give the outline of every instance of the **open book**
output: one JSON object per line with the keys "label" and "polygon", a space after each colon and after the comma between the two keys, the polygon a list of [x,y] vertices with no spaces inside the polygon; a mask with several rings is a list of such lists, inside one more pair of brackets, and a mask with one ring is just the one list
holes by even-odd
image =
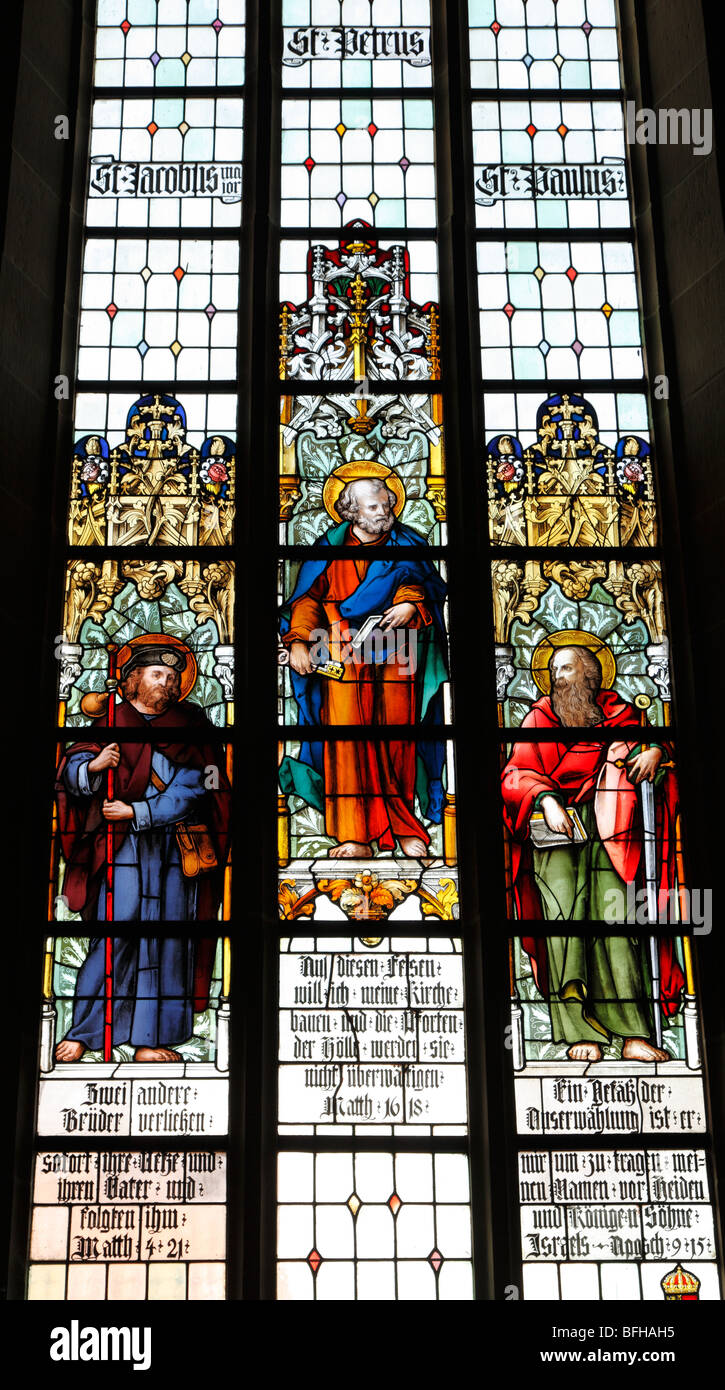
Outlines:
{"label": "open book", "polygon": [[376,636],[379,632],[380,637],[385,638],[388,634],[379,629],[377,625],[383,618],[384,614],[374,614],[367,617],[351,640],[351,646],[353,650],[358,651],[366,640],[372,636],[374,641]]}
{"label": "open book", "polygon": [[541,850],[585,844],[587,840],[587,835],[576,809],[572,807],[564,807],[573,827],[573,836],[570,840],[566,834],[553,832],[547,824],[542,812],[533,812],[530,818],[530,830],[531,840],[534,847]]}

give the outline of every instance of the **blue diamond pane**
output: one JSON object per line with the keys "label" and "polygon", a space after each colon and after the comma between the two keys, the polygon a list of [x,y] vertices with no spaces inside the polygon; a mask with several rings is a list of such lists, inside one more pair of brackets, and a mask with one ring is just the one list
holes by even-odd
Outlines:
{"label": "blue diamond pane", "polygon": [[346,196],[342,191],[336,196],[336,201],[341,209],[347,200]]}
{"label": "blue diamond pane", "polygon": [[523,60],[528,69],[530,68],[534,60],[530,54],[526,54]]}
{"label": "blue diamond pane", "polygon": [[150,57],[150,60],[155,68],[160,61],[160,56],[158,52],[154,52]]}
{"label": "blue diamond pane", "polygon": [[140,354],[143,358],[149,349],[149,345],[142,339],[137,346]]}
{"label": "blue diamond pane", "polygon": [[539,348],[543,355],[546,356],[550,350],[550,344],[544,339],[539,343]]}
{"label": "blue diamond pane", "polygon": [[206,308],[204,312],[206,313],[210,321],[213,317],[216,312],[215,306],[211,302]]}

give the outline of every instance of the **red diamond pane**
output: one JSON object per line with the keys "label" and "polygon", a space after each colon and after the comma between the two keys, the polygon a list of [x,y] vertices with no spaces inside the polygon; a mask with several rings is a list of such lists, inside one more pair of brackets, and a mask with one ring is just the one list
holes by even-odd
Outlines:
{"label": "red diamond pane", "polygon": [[430,1254],[428,1259],[436,1274],[438,1273],[444,1259],[441,1253],[435,1247]]}
{"label": "red diamond pane", "polygon": [[307,1258],[307,1261],[314,1275],[322,1262],[322,1257],[314,1247],[310,1252]]}
{"label": "red diamond pane", "polygon": [[179,284],[185,273],[185,272],[179,265],[173,272],[174,276]]}
{"label": "red diamond pane", "polygon": [[120,26],[125,35],[127,35],[130,29],[131,25],[127,18],[122,22],[121,22]]}
{"label": "red diamond pane", "polygon": [[494,21],[490,27],[494,34],[497,35],[501,28],[502,27],[498,21]]}
{"label": "red diamond pane", "polygon": [[118,311],[117,306],[112,302],[107,306],[106,311],[111,321],[115,316]]}
{"label": "red diamond pane", "polygon": [[388,1205],[393,1215],[396,1216],[402,1205],[402,1202],[395,1191],[388,1200]]}
{"label": "red diamond pane", "polygon": [[566,272],[567,277],[569,278],[572,284],[577,277],[578,273],[573,266],[570,266]]}
{"label": "red diamond pane", "polygon": [[567,134],[569,129],[566,125],[562,123],[557,129],[558,132],[562,138]]}
{"label": "red diamond pane", "polygon": [[526,129],[526,134],[527,132],[531,138],[537,131],[537,127],[531,122]]}
{"label": "red diamond pane", "polygon": [[304,162],[304,165],[310,173],[315,166],[315,162],[310,155]]}
{"label": "red diamond pane", "polygon": [[507,315],[511,319],[515,311],[514,307],[510,302],[505,305],[503,310]]}
{"label": "red diamond pane", "polygon": [[148,132],[153,136],[158,129],[158,126],[153,120],[147,127]]}
{"label": "red diamond pane", "polygon": [[370,135],[374,137],[377,132],[378,128],[372,121],[367,128]]}

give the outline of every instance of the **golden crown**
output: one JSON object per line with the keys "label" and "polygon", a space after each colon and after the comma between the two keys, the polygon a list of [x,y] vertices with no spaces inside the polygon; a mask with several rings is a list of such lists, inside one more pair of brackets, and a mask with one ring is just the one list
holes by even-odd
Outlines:
{"label": "golden crown", "polygon": [[666,1300],[676,1300],[697,1297],[701,1282],[695,1275],[678,1264],[675,1269],[666,1274],[661,1281],[661,1286]]}

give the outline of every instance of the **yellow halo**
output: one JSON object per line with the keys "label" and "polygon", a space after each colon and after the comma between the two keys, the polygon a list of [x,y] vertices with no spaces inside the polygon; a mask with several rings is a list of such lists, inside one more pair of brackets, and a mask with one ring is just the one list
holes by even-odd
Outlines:
{"label": "yellow halo", "polygon": [[354,460],[340,466],[329,475],[324,484],[322,498],[326,511],[334,520],[342,521],[336,506],[338,498],[347,484],[358,479],[377,478],[383,479],[397,498],[393,509],[395,515],[399,516],[405,503],[406,495],[403,483],[397,473],[377,460],[372,458]]}
{"label": "yellow halo", "polygon": [[551,684],[549,668],[549,662],[554,651],[561,648],[581,646],[587,647],[598,659],[602,668],[602,690],[612,689],[616,673],[616,661],[611,649],[599,638],[587,631],[572,629],[549,634],[538,645],[533,654],[531,668],[533,677],[540,690],[546,694],[550,693]]}

